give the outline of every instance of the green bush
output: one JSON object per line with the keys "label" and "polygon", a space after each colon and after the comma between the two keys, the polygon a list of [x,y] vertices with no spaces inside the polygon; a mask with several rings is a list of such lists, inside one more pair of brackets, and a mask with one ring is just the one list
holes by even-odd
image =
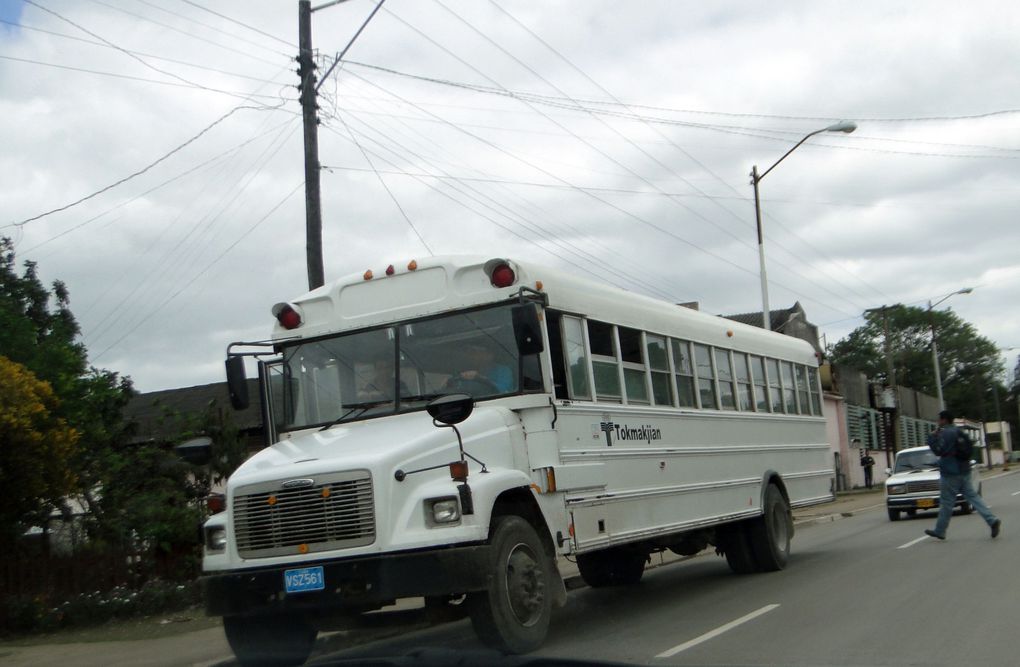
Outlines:
{"label": "green bush", "polygon": [[178,611],[199,604],[201,600],[200,588],[197,581],[181,583],[152,579],[137,588],[118,586],[105,592],[98,591],[80,594],[63,601],[55,601],[42,596],[12,596],[3,601],[3,617],[6,621],[3,630],[6,634],[23,634],[52,631],[63,628],[82,627],[99,624],[115,619],[123,619]]}

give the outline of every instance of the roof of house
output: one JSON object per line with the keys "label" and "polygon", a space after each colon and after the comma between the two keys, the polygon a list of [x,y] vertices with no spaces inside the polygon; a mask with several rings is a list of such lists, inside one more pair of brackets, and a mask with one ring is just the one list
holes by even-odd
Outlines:
{"label": "roof of house", "polygon": [[132,398],[125,410],[125,418],[135,424],[135,434],[132,439],[136,442],[155,440],[176,439],[179,435],[182,417],[197,417],[210,408],[229,411],[234,424],[242,431],[260,429],[262,425],[262,417],[258,399],[258,380],[248,379],[249,396],[253,399],[245,410],[234,410],[230,404],[227,384],[223,382],[139,394]]}

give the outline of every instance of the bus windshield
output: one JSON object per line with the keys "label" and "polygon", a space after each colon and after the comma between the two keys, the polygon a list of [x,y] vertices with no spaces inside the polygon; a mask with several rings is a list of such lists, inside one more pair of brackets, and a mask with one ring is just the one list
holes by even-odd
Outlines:
{"label": "bus windshield", "polygon": [[543,389],[538,355],[518,356],[509,304],[445,315],[284,346],[282,363],[271,381],[275,419],[279,432],[422,409],[428,401],[443,394],[464,393],[480,400]]}

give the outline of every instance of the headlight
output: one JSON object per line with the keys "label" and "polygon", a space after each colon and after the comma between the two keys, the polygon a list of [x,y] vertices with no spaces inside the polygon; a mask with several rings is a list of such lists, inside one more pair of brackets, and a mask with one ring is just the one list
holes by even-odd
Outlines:
{"label": "headlight", "polygon": [[887,491],[888,495],[903,494],[907,491],[905,485],[901,484],[899,485],[891,485],[887,487]]}
{"label": "headlight", "polygon": [[227,532],[225,527],[219,526],[215,526],[206,528],[205,535],[205,545],[207,550],[216,552],[225,550],[227,543]]}
{"label": "headlight", "polygon": [[460,511],[457,499],[453,497],[447,497],[445,498],[431,499],[426,502],[428,513],[432,523],[437,525],[452,524],[460,521]]}

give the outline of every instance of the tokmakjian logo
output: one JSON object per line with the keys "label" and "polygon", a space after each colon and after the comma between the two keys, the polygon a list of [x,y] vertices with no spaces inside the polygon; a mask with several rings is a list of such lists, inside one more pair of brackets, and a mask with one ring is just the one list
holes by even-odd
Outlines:
{"label": "tokmakjian logo", "polygon": [[604,421],[599,424],[599,429],[606,434],[607,446],[613,446],[613,436],[618,441],[644,441],[649,444],[654,440],[662,440],[661,429],[646,424],[638,427],[634,427],[609,421]]}

